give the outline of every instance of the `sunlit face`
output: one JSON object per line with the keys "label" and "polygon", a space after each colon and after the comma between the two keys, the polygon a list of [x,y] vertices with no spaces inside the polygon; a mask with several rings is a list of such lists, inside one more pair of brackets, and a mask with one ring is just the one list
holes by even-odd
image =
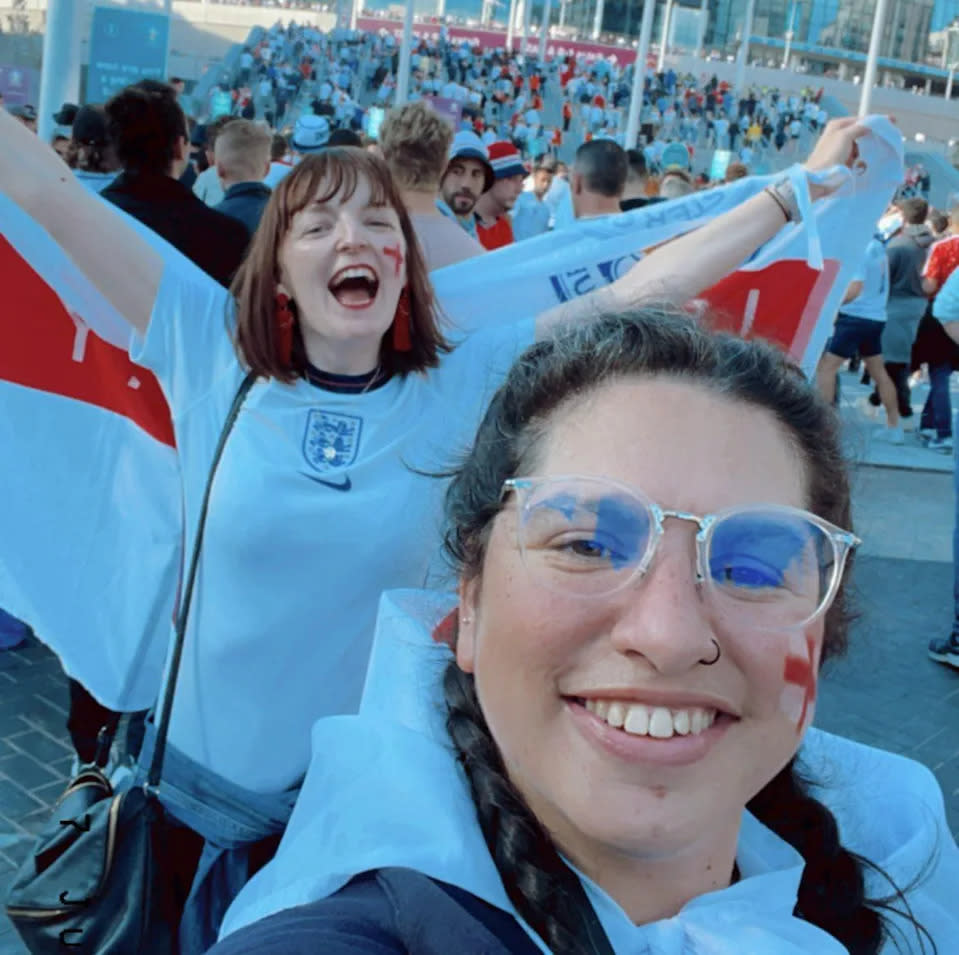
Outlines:
{"label": "sunlit face", "polygon": [[523,189],[524,177],[521,173],[516,175],[497,179],[491,188],[490,194],[503,209],[508,210],[512,209]]}
{"label": "sunlit face", "polygon": [[[663,857],[696,849],[720,826],[735,835],[744,805],[791,759],[812,716],[811,704],[798,719],[788,660],[809,650],[809,668],[815,675],[823,636],[822,618],[792,631],[735,630],[716,621],[696,581],[695,524],[667,518],[657,554],[646,574],[612,595],[589,598],[548,590],[532,579],[516,544],[516,498],[512,494],[494,521],[479,578],[461,583],[461,612],[457,658],[462,669],[474,673],[480,702],[513,781],[571,859],[594,877],[602,859]],[[802,463],[770,413],[724,398],[697,385],[666,377],[620,380],[554,414],[530,472],[539,476],[581,474],[601,476],[638,488],[663,507],[702,515],[746,504],[806,505]],[[677,730],[668,738],[626,732],[595,713],[597,702],[666,710]],[[683,711],[695,728],[679,736]],[[722,651],[715,665],[701,663],[716,658],[714,639]]]}
{"label": "sunlit face", "polygon": [[[391,207],[371,204],[370,184],[360,176],[355,191],[348,199],[337,194],[325,202],[315,201],[295,215],[278,253],[281,276],[277,291],[289,295],[296,303],[302,332],[309,354],[311,339],[324,344],[365,339],[378,342],[391,325],[407,275],[407,247],[397,211]],[[318,196],[326,192],[321,185]]]}
{"label": "sunlit face", "polygon": [[553,173],[546,169],[537,169],[533,175],[533,192],[540,198],[544,197],[551,185],[553,177]]}
{"label": "sunlit face", "polygon": [[486,174],[485,167],[479,160],[467,158],[457,158],[450,163],[441,183],[441,193],[444,200],[457,216],[464,216],[470,214],[485,188]]}

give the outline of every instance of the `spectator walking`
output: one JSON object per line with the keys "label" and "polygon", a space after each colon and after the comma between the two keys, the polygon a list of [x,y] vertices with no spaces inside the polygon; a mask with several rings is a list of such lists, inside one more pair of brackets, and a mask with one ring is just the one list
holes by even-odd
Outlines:
{"label": "spectator walking", "polygon": [[493,186],[495,179],[489,160],[488,148],[474,131],[461,130],[454,135],[451,145],[448,162],[440,182],[440,197],[436,203],[442,213],[454,219],[470,236],[478,241],[477,222],[474,210],[477,202],[482,195]]}
{"label": "spectator walking", "polygon": [[[904,221],[901,230],[886,244],[890,281],[886,323],[882,337],[882,354],[887,371],[896,388],[900,418],[909,419],[913,414],[910,397],[909,378],[912,349],[920,322],[927,306],[926,294],[923,288],[922,275],[927,254],[932,241],[932,235],[926,224],[928,205],[925,199],[909,198],[896,203]],[[877,394],[873,403],[879,403]]]}
{"label": "spectator walking", "polygon": [[550,219],[550,209],[545,201],[545,197],[552,183],[556,168],[556,159],[550,156],[544,156],[536,163],[531,178],[531,187],[521,192],[512,211],[512,223],[515,241],[518,241],[545,233],[549,229]]}
{"label": "spectator walking", "polygon": [[853,360],[858,354],[875,382],[887,416],[887,437],[892,443],[903,444],[904,436],[900,420],[896,388],[883,363],[882,339],[889,293],[889,263],[883,243],[874,237],[868,244],[860,266],[847,290],[837,316],[833,333],[818,364],[816,375],[818,390],[829,404],[836,400],[836,376],[843,362]]}
{"label": "spectator walking", "polygon": [[624,191],[628,173],[628,163],[625,151],[613,140],[595,139],[581,145],[577,151],[571,172],[570,183],[573,207],[576,218],[581,219],[617,214],[621,211],[620,204]]}
{"label": "spectator walking", "polygon": [[429,270],[445,267],[483,253],[483,247],[437,207],[441,180],[446,170],[453,132],[449,124],[425,103],[418,101],[390,111],[380,131],[380,144],[386,161],[400,191]]}
{"label": "spectator walking", "polygon": [[228,125],[217,136],[214,153],[215,166],[224,190],[224,199],[214,209],[242,222],[251,236],[255,232],[272,191],[262,180],[270,168],[271,135],[267,129],[249,120],[239,119]]}
{"label": "spectator walking", "polygon": [[505,141],[496,141],[489,146],[490,163],[494,173],[494,185],[482,195],[476,204],[477,232],[480,243],[489,251],[513,243],[514,238],[511,220],[509,214],[521,192],[526,174],[519,152],[513,144]]}

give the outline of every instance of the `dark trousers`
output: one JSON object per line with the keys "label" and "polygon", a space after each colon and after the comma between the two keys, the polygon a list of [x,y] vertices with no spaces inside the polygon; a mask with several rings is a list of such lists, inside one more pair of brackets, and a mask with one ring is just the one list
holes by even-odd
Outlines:
{"label": "dark trousers", "polygon": [[929,394],[921,414],[920,429],[936,429],[938,439],[952,437],[952,413],[949,387],[952,368],[950,363],[929,366],[930,386]]}
{"label": "dark trousers", "polygon": [[101,731],[105,731],[105,751],[99,754],[100,765],[105,765],[110,744],[115,734],[122,715],[103,706],[77,681],[69,678],[69,712],[67,728],[81,764],[93,763],[98,757],[98,742]]}
{"label": "dark trousers", "polygon": [[[67,727],[72,742],[81,764],[98,762],[101,767],[105,764],[122,715],[103,706],[77,681],[68,678],[69,690],[69,711]],[[135,758],[139,752],[143,737],[145,717],[148,711],[130,713],[126,736],[126,755]],[[103,748],[98,752],[101,736],[103,732]]]}
{"label": "dark trousers", "polygon": [[[910,370],[909,363],[889,362],[884,362],[885,368],[896,388],[898,409],[901,417],[908,418],[912,416],[911,395],[908,381]],[[881,404],[878,390],[874,390],[869,399],[870,403],[878,408]]]}

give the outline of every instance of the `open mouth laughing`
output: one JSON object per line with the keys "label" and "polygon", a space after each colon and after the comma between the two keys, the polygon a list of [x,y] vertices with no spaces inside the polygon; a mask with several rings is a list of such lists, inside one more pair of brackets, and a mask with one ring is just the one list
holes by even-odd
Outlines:
{"label": "open mouth laughing", "polygon": [[375,301],[380,285],[378,276],[374,269],[367,265],[355,265],[343,268],[335,273],[328,284],[328,288],[339,304],[347,308],[358,309],[368,308]]}

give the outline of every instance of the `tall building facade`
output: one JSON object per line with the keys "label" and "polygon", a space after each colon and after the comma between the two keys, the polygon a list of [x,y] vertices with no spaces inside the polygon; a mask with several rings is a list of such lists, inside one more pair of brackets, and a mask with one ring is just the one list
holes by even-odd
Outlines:
{"label": "tall building facade", "polygon": [[[794,40],[811,45],[862,53],[868,50],[877,0],[756,0],[753,30],[755,36],[783,37],[791,25]],[[889,0],[879,55],[919,63],[924,62],[937,7],[954,7],[959,14],[959,0]],[[726,49],[737,45],[745,14],[746,0],[711,0],[707,42],[713,48]]]}

